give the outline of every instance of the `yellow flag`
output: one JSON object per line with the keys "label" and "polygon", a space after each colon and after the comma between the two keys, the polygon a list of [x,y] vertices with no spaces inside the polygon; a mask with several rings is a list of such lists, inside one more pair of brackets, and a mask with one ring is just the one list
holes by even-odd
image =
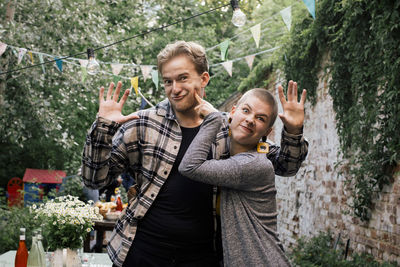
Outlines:
{"label": "yellow flag", "polygon": [[131,78],[131,85],[134,89],[137,96],[138,94],[138,76],[137,76],[133,78]]}
{"label": "yellow flag", "polygon": [[34,64],[34,62],[33,55],[31,51],[28,52],[28,53],[30,57],[32,64]]}

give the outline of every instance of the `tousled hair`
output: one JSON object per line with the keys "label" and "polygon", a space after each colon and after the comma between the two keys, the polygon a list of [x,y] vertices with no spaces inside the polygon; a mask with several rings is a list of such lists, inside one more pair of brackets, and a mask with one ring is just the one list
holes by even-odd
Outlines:
{"label": "tousled hair", "polygon": [[209,67],[204,47],[194,42],[176,41],[175,43],[169,44],[158,54],[157,59],[157,66],[160,73],[162,74],[162,68],[164,64],[173,58],[180,55],[186,55],[193,63],[198,74],[200,75],[205,72],[208,72]]}
{"label": "tousled hair", "polygon": [[276,119],[278,112],[278,107],[277,102],[274,96],[267,90],[263,88],[255,88],[248,91],[241,97],[237,103],[237,107],[238,106],[245,101],[248,97],[253,96],[257,97],[258,99],[271,106],[272,108],[272,112],[270,120],[268,127],[272,127]]}

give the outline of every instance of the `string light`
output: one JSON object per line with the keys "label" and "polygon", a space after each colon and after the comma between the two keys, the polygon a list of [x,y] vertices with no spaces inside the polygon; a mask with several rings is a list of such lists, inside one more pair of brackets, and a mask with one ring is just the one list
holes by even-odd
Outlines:
{"label": "string light", "polygon": [[91,75],[94,75],[98,73],[100,69],[100,65],[99,64],[96,60],[94,55],[94,51],[92,48],[88,48],[87,51],[88,59],[88,63],[86,67],[87,69],[87,73]]}
{"label": "string light", "polygon": [[230,2],[233,10],[232,23],[237,27],[242,27],[246,22],[246,15],[240,10],[238,0],[231,0]]}

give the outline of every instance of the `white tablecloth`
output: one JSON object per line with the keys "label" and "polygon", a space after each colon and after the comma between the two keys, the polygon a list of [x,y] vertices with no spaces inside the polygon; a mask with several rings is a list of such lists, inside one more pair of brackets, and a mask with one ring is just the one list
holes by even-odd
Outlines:
{"label": "white tablecloth", "polygon": [[[107,253],[83,253],[81,257],[83,261],[82,266],[83,267],[111,267],[112,265],[111,261],[109,258]],[[0,267],[14,267],[15,255],[16,251],[12,250],[0,255]],[[48,252],[48,257],[51,257],[49,256],[52,252]]]}

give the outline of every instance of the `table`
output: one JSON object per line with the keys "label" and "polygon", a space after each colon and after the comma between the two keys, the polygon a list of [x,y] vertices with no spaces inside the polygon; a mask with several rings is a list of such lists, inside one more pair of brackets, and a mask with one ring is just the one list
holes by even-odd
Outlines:
{"label": "table", "polygon": [[[80,255],[82,260],[84,260],[82,264],[82,267],[112,267],[112,263],[107,253],[83,253]],[[16,250],[12,250],[0,255],[0,267],[14,267],[15,256]],[[48,252],[46,256],[50,256],[52,252]]]}
{"label": "table", "polygon": [[[94,251],[97,253],[101,253],[102,252],[103,244],[103,239],[105,231],[112,231],[116,222],[117,221],[102,220],[100,221],[94,221],[95,225],[94,226],[94,230],[96,230],[96,243],[94,247]],[[84,252],[90,252],[90,237],[89,234],[84,243]]]}

